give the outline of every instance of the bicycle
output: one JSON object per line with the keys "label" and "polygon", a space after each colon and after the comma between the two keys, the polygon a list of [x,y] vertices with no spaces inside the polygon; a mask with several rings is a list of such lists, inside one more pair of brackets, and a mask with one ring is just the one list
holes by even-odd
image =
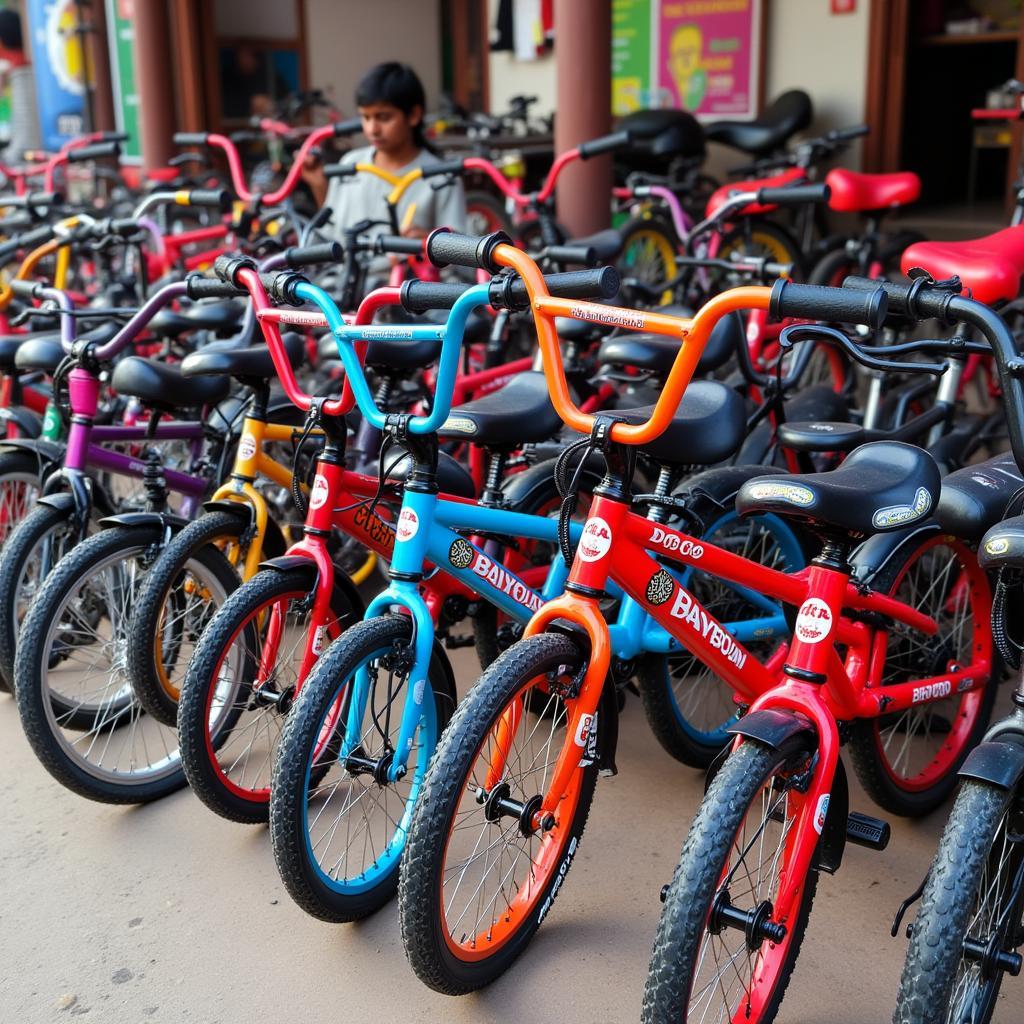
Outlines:
{"label": "bicycle", "polygon": [[[553,403],[564,420],[603,449],[609,468],[595,495],[563,594],[532,618],[524,639],[503,654],[467,695],[438,745],[409,829],[408,852],[398,897],[404,945],[415,973],[431,987],[452,994],[475,990],[505,972],[547,916],[578,850],[599,770],[614,765],[615,708],[602,698],[611,663],[609,631],[599,606],[610,579],[671,635],[734,688],[745,712],[728,730],[745,738],[738,751],[765,751],[772,768],[786,763],[791,749],[800,750],[800,812],[783,889],[770,910],[721,906],[721,920],[783,945],[771,964],[770,986],[789,963],[809,870],[819,842],[824,864],[836,869],[848,836],[844,776],[839,766],[837,717],[854,719],[862,779],[896,813],[922,813],[948,795],[953,773],[985,723],[993,695],[988,583],[966,547],[933,531],[903,530],[924,518],[938,494],[938,471],[926,454],[896,443],[866,446],[834,473],[748,479],[740,488],[736,510],[804,520],[826,537],[822,553],[804,573],[788,574],[748,561],[712,543],[629,512],[633,451],[663,434],[660,444],[682,444],[687,434],[671,420],[711,330],[719,318],[735,309],[764,308],[776,315],[880,325],[885,313],[885,294],[824,290],[780,281],[773,289],[746,287],[719,294],[689,322],[625,309],[617,314],[623,326],[684,339],[656,407],[622,423],[611,415],[588,417],[574,408],[554,355],[552,316],[607,317],[608,309],[550,298],[530,258],[512,247],[459,238],[427,250],[470,265],[511,266],[528,283]],[[797,608],[794,639],[763,662],[723,627],[662,563],[666,560],[717,576]],[[943,735],[936,752],[888,757],[877,723],[896,729],[900,716],[950,697],[964,713],[953,742]],[[969,610],[951,624],[942,617],[947,590],[924,612],[908,606],[897,592],[913,566],[941,568]],[[896,624],[925,638],[941,633],[954,655],[931,674],[915,679],[907,650],[886,648]],[[849,534],[881,535],[875,547],[877,590],[851,578]],[[856,815],[854,840],[884,848],[887,826],[876,819]],[[859,493],[873,494],[872,508],[838,496],[860,476]],[[692,902],[701,932],[709,916],[703,888]],[[703,863],[716,881],[722,869],[710,849]],[[706,802],[729,794],[724,781],[713,783]],[[846,667],[832,648],[824,639],[834,637],[847,651]],[[734,827],[705,834],[727,846]],[[715,778],[736,781],[730,758]],[[535,701],[548,710],[543,717],[523,713]]]}

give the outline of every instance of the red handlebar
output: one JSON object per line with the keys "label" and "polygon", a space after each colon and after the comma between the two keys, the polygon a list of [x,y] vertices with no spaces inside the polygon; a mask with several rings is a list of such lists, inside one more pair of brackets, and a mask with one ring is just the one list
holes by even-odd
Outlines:
{"label": "red handlebar", "polygon": [[[467,157],[463,163],[464,169],[482,172],[490,178],[506,198],[513,201],[520,207],[528,206],[533,198],[516,190],[506,176],[490,161],[480,157]],[[579,148],[573,148],[559,155],[552,165],[540,190],[536,195],[536,201],[546,202],[553,193],[558,178],[565,166],[580,158]]]}

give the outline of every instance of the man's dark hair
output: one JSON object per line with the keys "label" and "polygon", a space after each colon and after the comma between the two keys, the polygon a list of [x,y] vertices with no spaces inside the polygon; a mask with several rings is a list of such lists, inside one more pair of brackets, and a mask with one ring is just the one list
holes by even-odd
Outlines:
{"label": "man's dark hair", "polygon": [[3,8],[0,12],[0,46],[10,50],[23,50],[23,41],[20,16],[17,11]]}
{"label": "man's dark hair", "polygon": [[[426,104],[424,88],[417,74],[409,65],[396,62],[386,62],[377,65],[363,76],[356,87],[355,102],[357,107],[369,106],[375,103],[387,103],[397,108],[407,115],[418,105],[424,113]],[[418,146],[431,149],[423,133],[422,121],[414,127],[413,138]]]}

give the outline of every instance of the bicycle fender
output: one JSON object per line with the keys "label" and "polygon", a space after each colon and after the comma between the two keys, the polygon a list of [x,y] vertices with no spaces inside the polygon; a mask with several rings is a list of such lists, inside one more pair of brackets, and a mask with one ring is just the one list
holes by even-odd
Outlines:
{"label": "bicycle fender", "polygon": [[829,796],[828,807],[815,858],[815,864],[821,870],[834,874],[840,866],[847,841],[847,825],[849,814],[849,793],[847,777],[843,761],[840,757],[837,761],[836,771]]}
{"label": "bicycle fender", "polygon": [[66,447],[64,443],[37,438],[16,438],[0,440],[0,451],[7,450],[22,450],[30,452],[42,461],[59,464],[63,463]]}
{"label": "bicycle fender", "polygon": [[996,738],[981,744],[971,752],[958,773],[960,777],[985,782],[1006,790],[1012,790],[1024,776],[1024,744]]}
{"label": "bicycle fender", "polygon": [[597,761],[600,773],[605,776],[613,776],[617,774],[617,768],[615,760],[619,730],[619,706],[615,683],[610,675],[606,680],[598,707],[597,752]]}
{"label": "bicycle fender", "polygon": [[456,688],[455,674],[449,658],[443,644],[435,637],[432,650],[432,661],[434,658],[443,670],[444,680],[441,689],[434,685],[435,701],[440,697],[442,701],[448,703],[450,711],[449,716],[453,713],[458,704],[458,699]]}
{"label": "bicycle fender", "polygon": [[853,570],[853,578],[858,582],[870,584],[879,573],[904,545],[912,542],[916,543],[922,534],[937,534],[942,532],[941,528],[935,520],[928,520],[922,523],[904,530],[876,534],[870,537],[857,547],[850,560]]}
{"label": "bicycle fender", "polygon": [[[259,569],[283,572],[300,569],[308,572],[310,579],[310,589],[315,588],[318,575],[318,571],[314,562],[305,555],[285,555],[264,561],[259,564]],[[346,572],[336,565],[334,574],[335,590],[353,608],[353,621],[362,617],[365,612],[365,603],[356,586]]]}
{"label": "bicycle fender", "polygon": [[[537,495],[549,494],[553,497],[557,495],[553,480],[554,459],[548,459],[532,466],[521,473],[517,473],[503,481],[502,492],[505,499],[511,506],[520,506],[536,499]],[[603,475],[603,459],[591,455],[581,475],[581,486],[596,486]]]}
{"label": "bicycle fender", "polygon": [[0,421],[13,423],[31,440],[38,439],[42,429],[42,422],[40,418],[29,410],[15,407],[0,408]]}
{"label": "bicycle fender", "polygon": [[170,512],[151,512],[139,511],[106,516],[98,522],[102,529],[121,527],[135,528],[149,526],[153,526],[176,533],[188,525],[191,520]]}
{"label": "bicycle fender", "polygon": [[[245,524],[242,528],[242,533],[253,526],[255,517],[253,507],[247,502],[223,500],[205,502],[202,507],[205,512],[225,512],[245,519]],[[274,519],[268,515],[264,540],[264,551],[273,558],[284,555],[289,546],[280,527]]]}
{"label": "bicycle fender", "polygon": [[75,512],[77,505],[73,492],[59,492],[38,498],[36,504],[45,505],[68,514],[69,516]]}
{"label": "bicycle fender", "polygon": [[816,745],[816,732],[813,726],[807,721],[790,712],[768,708],[752,712],[744,716],[726,729],[727,733],[758,741],[774,750],[780,750],[793,745],[797,738],[808,736]]}

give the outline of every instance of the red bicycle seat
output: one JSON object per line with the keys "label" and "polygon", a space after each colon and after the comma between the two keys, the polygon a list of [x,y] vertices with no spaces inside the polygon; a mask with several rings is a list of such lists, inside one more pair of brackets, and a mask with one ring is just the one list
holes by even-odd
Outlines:
{"label": "red bicycle seat", "polygon": [[[799,168],[790,168],[777,175],[760,179],[731,182],[716,189],[712,194],[707,204],[705,216],[711,218],[724,203],[738,193],[747,192],[755,192],[762,188],[781,187],[806,179],[806,171]],[[767,205],[752,203],[737,211],[737,215],[751,215],[769,212],[777,208],[775,205]]]}
{"label": "red bicycle seat", "polygon": [[830,209],[844,212],[855,212],[879,210],[908,204],[919,198],[921,187],[920,177],[912,172],[903,172],[880,174],[865,174],[842,169],[834,169],[826,175],[825,181],[831,187]]}
{"label": "red bicycle seat", "polygon": [[907,247],[901,258],[901,268],[905,274],[913,267],[922,267],[938,280],[959,276],[976,300],[986,304],[1017,298],[1020,288],[1020,280],[1024,273],[1024,225],[1005,229],[981,238],[959,242],[920,242]]}

